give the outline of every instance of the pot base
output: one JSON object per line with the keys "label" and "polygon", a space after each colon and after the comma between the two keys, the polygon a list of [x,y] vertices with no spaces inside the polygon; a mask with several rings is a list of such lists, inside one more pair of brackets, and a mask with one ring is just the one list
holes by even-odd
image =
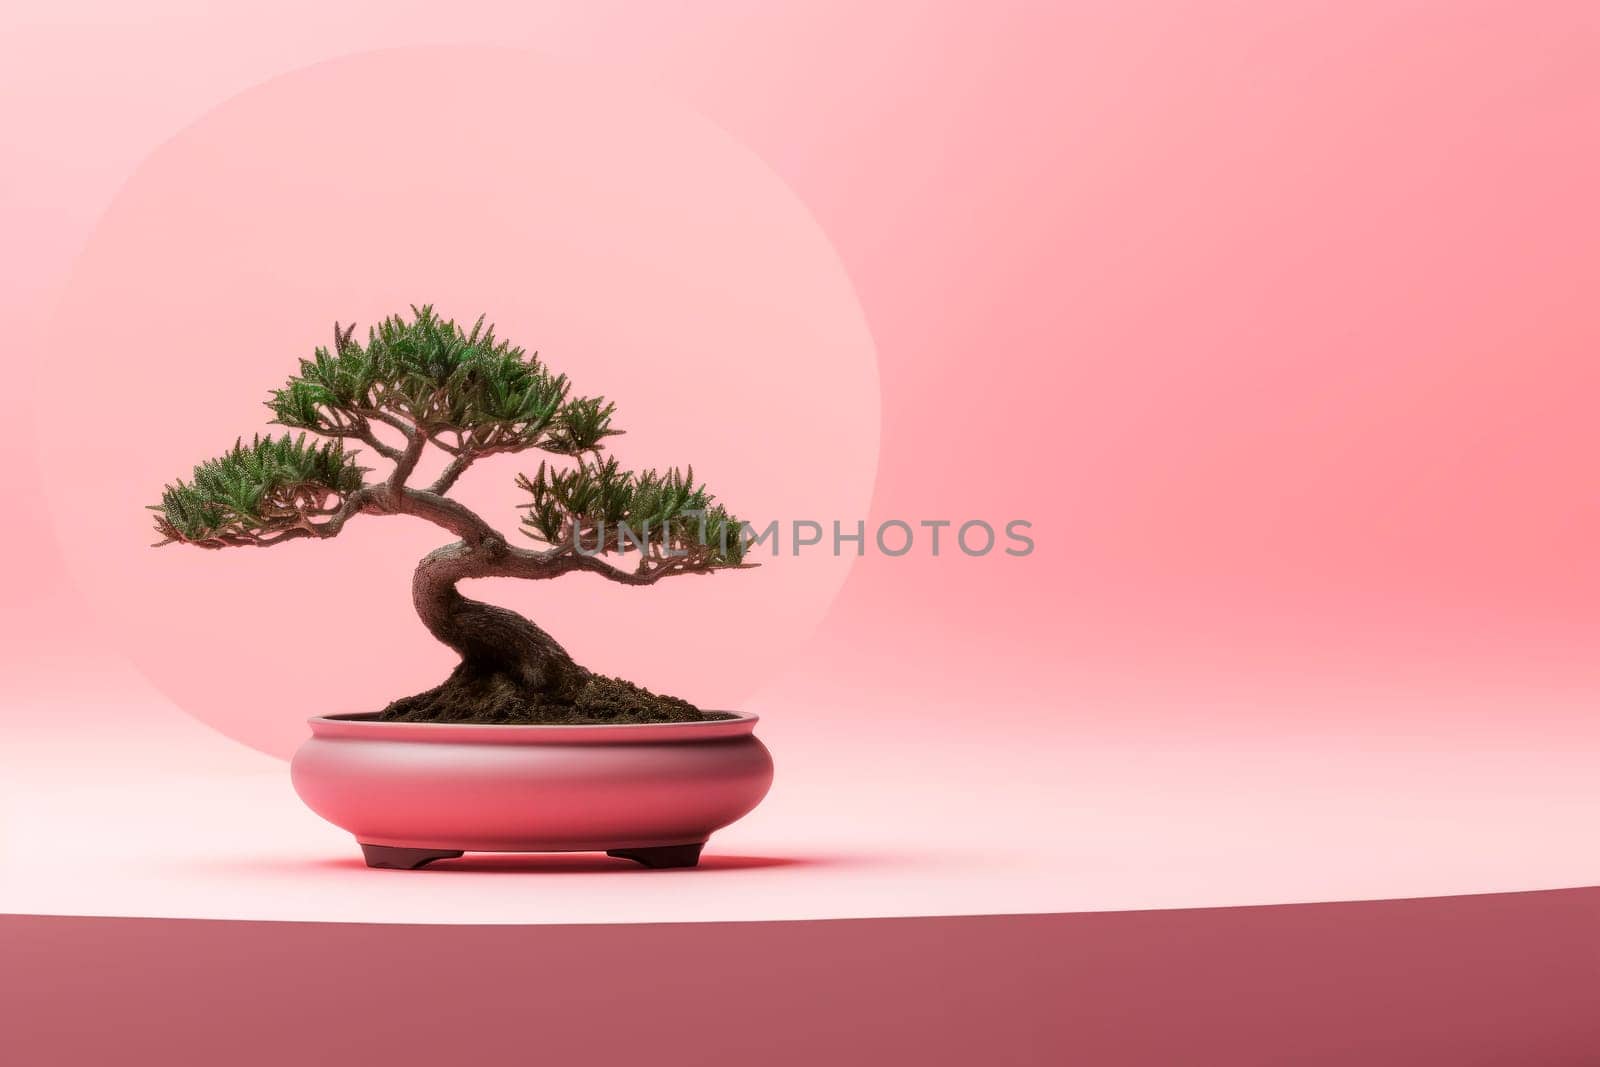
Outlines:
{"label": "pot base", "polygon": [[359,843],[368,868],[413,870],[419,869],[438,859],[457,858],[463,855],[463,851],[398,847]]}
{"label": "pot base", "polygon": [[705,842],[683,845],[615,849],[607,850],[607,856],[632,860],[649,869],[672,869],[697,867]]}
{"label": "pot base", "polygon": [[[436,860],[458,858],[465,853],[461,850],[415,848],[372,844],[361,842],[360,846],[368,868],[410,870],[421,869]],[[608,856],[631,860],[648,869],[681,869],[697,867],[705,842],[678,845],[611,849],[605,850]]]}

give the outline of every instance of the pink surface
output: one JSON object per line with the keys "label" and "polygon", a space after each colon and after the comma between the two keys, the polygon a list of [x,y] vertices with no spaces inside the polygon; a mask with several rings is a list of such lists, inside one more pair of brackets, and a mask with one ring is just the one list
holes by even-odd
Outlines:
{"label": "pink surface", "polygon": [[418,872],[368,871],[349,837],[299,804],[282,763],[211,734],[130,679],[110,692],[76,694],[84,707],[125,715],[141,729],[103,728],[100,739],[14,732],[0,761],[0,912],[375,923],[534,924],[713,922],[1190,908],[1496,892],[1600,884],[1600,855],[1590,844],[1600,811],[1594,748],[1577,743],[1510,750],[1496,743],[1391,735],[1380,744],[1315,739],[1212,743],[1177,734],[1008,753],[1005,761],[947,734],[909,759],[896,739],[859,730],[848,750],[810,745],[800,706],[762,706],[760,732],[780,767],[771,793],[753,813],[712,838],[700,870],[652,872],[597,855],[530,857],[469,856]]}
{"label": "pink surface", "polygon": [[[1594,493],[1596,350],[1597,25],[1588,4],[1116,5],[466,5],[447,22],[423,6],[284,3],[259,11],[59,3],[13,6],[0,48],[6,342],[37,429],[0,436],[7,477],[4,750],[5,907],[62,912],[595,921],[1164,906],[1476,891],[1593,883],[1600,507]],[[503,47],[513,80],[564,71],[594,91],[524,99],[526,121],[483,99],[426,127],[536,155],[529,123],[602,108],[630,138],[587,148],[610,160],[659,127],[686,147],[663,163],[693,208],[753,205],[729,248],[785,251],[781,263],[703,257],[719,287],[777,296],[770,279],[793,280],[800,307],[841,332],[807,354],[846,379],[848,410],[820,434],[778,394],[740,393],[784,432],[680,441],[649,361],[583,368],[622,402],[643,461],[729,464],[727,492],[824,493],[879,519],[1032,519],[1039,548],[1030,558],[870,557],[818,577],[786,565],[699,589],[785,591],[751,610],[773,634],[726,660],[679,659],[691,697],[737,687],[785,770],[777,791],[724,854],[784,861],[645,883],[585,869],[564,878],[370,875],[288,794],[281,766],[210,732],[278,708],[255,744],[285,752],[304,717],[356,696],[306,688],[328,665],[254,661],[256,600],[243,612],[231,592],[327,577],[406,644],[350,679],[368,705],[447,666],[403,615],[403,565],[432,541],[377,524],[345,543],[253,556],[158,557],[135,547],[131,504],[259,416],[252,404],[356,292],[365,318],[401,299],[367,268],[341,281],[330,256],[372,267],[376,248],[331,228],[303,246],[306,293],[258,308],[248,260],[196,239],[205,220],[237,220],[258,248],[297,234],[307,206],[331,188],[370,237],[366,203],[394,210],[363,155],[302,157],[299,140],[350,103],[309,89],[346,70],[353,88],[417,83],[457,55],[440,42]],[[648,335],[633,309],[676,315],[667,342],[713,316],[723,289],[657,305],[634,283],[613,308],[591,282],[627,267],[625,234],[525,266],[548,285],[570,269],[594,302],[565,320],[506,266],[499,229],[478,227],[462,238],[461,263],[417,275],[473,306],[511,302],[517,335],[565,361],[593,339]],[[115,393],[141,361],[157,376],[206,366],[177,413],[157,421]],[[233,206],[223,186],[180,181],[207,148],[243,165]],[[480,203],[414,192],[420,217],[492,208],[511,227],[505,184]],[[154,234],[141,202],[170,228],[177,256],[134,270]],[[234,678],[225,692],[172,671],[190,641],[206,651],[195,676]],[[869,461],[872,350],[882,399],[876,480]],[[770,389],[776,370],[751,357],[740,379]],[[459,99],[455,79],[405,104]],[[616,670],[657,654],[617,645]],[[366,101],[373,123],[392,122],[382,93]],[[117,283],[154,301],[129,310]]]}
{"label": "pink surface", "polygon": [[[634,927],[383,927],[0,916],[0,938],[21,966],[0,974],[0,1017],[11,1051],[49,1063],[172,1062],[256,1064],[370,1062],[424,1064],[470,1059],[525,1060],[534,1033],[539,1055],[568,1063],[685,1065],[757,1062],[775,1067],[878,1063],[1038,1065],[1300,1067],[1486,1067],[1593,1063],[1600,1038],[1593,1002],[1600,937],[1600,890],[1191,912]],[[94,1005],[94,1025],[83,1025],[86,1004]]]}

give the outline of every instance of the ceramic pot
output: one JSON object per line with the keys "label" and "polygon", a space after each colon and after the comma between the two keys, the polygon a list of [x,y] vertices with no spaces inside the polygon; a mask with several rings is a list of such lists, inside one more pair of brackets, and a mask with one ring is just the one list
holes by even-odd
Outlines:
{"label": "ceramic pot", "polygon": [[751,811],[768,792],[774,771],[769,752],[753,733],[757,715],[694,722],[627,725],[497,725],[382,722],[375,713],[311,718],[312,737],[297,750],[290,767],[294,790],[315,813],[355,835],[370,866],[410,869],[467,852],[603,851],[653,867],[693,867],[709,835]]}

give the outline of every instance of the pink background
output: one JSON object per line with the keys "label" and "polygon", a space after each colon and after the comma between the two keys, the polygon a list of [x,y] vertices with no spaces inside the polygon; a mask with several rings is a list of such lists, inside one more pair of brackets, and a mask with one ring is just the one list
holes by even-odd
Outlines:
{"label": "pink background", "polygon": [[[1593,489],[1599,388],[1600,15],[1583,3],[454,3],[29,3],[10,4],[0,34],[0,290],[11,391],[1,449],[8,582],[0,622],[0,912],[332,922],[387,945],[469,942],[422,924],[553,924],[586,960],[616,922],[739,954],[750,932],[810,939],[791,919],[1036,913],[996,929],[962,919],[955,962],[1006,1040],[1149,1052],[1150,1063],[1243,1010],[1290,1022],[1227,1031],[1335,1054],[1359,1033],[1393,1056],[1593,1058],[1593,894],[1367,905],[1237,910],[1233,906],[1597,885],[1600,503]],[[674,880],[597,857],[476,858],[399,881],[361,869],[348,839],[296,804],[279,761],[312,713],[369,705],[430,681],[447,665],[404,606],[405,570],[433,532],[375,520],[336,543],[230,555],[147,551],[140,505],[201,456],[260,426],[259,398],[329,326],[430,297],[464,317],[484,309],[579,382],[619,400],[630,464],[693,462],[737,508],[855,518],[1032,519],[1035,555],[803,561],[614,601],[643,620],[643,643],[608,637],[605,591],[500,589],[609,670],[759,713],[779,774],[770,800],[711,844],[704,871]],[[184,966],[257,927],[181,924],[205,944],[151,957],[139,926],[17,920],[51,967],[22,974],[23,1004],[68,1005],[62,1034],[127,1033],[82,1026],[65,983],[110,980],[162,999],[177,985],[124,981],[117,958]],[[285,663],[293,615],[261,594],[312,582],[371,611],[348,641],[355,671],[317,656]],[[929,989],[930,926],[855,922],[805,960],[826,987],[846,946]],[[317,987],[280,927],[246,969],[272,995]],[[1033,994],[1069,987],[1091,1017],[1073,1031],[1007,985],[1020,963]],[[441,152],[384,156],[372,143],[414,113]],[[467,492],[509,526],[508,461],[474,474]],[[712,621],[743,619],[714,651],[661,619]],[[860,999],[887,1034],[923,997]],[[724,1042],[771,1038],[757,1010],[716,1030]],[[255,1001],[217,986],[219,1020]],[[153,390],[176,400],[159,420],[136,404]],[[422,236],[385,231],[411,208]],[[814,972],[745,961],[785,980]],[[719,383],[684,389],[682,365]]]}
{"label": "pink background", "polygon": [[[285,713],[284,692],[309,695],[331,710],[366,711],[438,683],[455,661],[417,622],[409,597],[415,561],[452,536],[416,521],[353,524],[336,542],[261,552],[150,551],[150,504],[164,484],[235,439],[267,428],[262,398],[328,337],[335,316],[364,325],[419,301],[470,321],[485,308],[500,330],[570,377],[576,395],[604,394],[619,405],[610,451],[630,468],[686,464],[741,516],[856,522],[869,507],[878,443],[879,400],[873,343],[843,265],[802,203],[762,161],[695,112],[519,49],[448,47],[371,52],[286,75],[228,101],[160,147],[121,189],[69,276],[37,387],[40,425],[48,427],[68,393],[77,418],[138,436],[140,444],[103,463],[104,443],[84,437],[44,451],[45,490],[70,569],[119,634],[118,645],[180,706],[242,741],[284,757],[305,737],[301,716]],[[633,590],[584,576],[552,583],[496,582],[475,593],[518,608],[555,633],[583,663],[713,707],[737,707],[786,663],[824,615],[853,561],[824,551],[795,556],[785,555],[752,572]],[[497,456],[473,469],[452,494],[518,540],[515,477],[549,456]],[[386,160],[382,176],[351,166],[354,160]],[[418,478],[425,485],[446,457],[433,455]],[[84,367],[95,367],[93,390],[81,389]],[[154,626],[149,605],[168,605]]]}
{"label": "pink background", "polygon": [[[369,317],[414,294],[360,271],[335,298],[337,231],[304,249],[299,299],[245,327],[253,302],[225,248],[196,264],[208,220],[248,219],[251,240],[280,251],[304,216],[270,214],[182,176],[239,164],[238,188],[306,205],[340,176],[359,207],[367,160],[299,152],[350,99],[311,91],[326,78],[355,93],[371,72],[414,72],[406,107],[459,99],[475,78],[562,78],[544,108],[493,99],[457,112],[469,141],[489,114],[516,159],[540,150],[511,114],[590,115],[697,139],[671,172],[707,211],[736,191],[782,247],[804,250],[779,307],[832,330],[814,358],[854,384],[833,424],[772,436],[785,484],[883,518],[1031,518],[1039,547],[1031,558],[868,558],[815,584],[792,570],[716,579],[716,590],[777,587],[761,608],[785,622],[784,643],[685,666],[684,685],[761,712],[796,804],[860,769],[851,754],[882,746],[931,793],[1058,775],[1064,753],[1121,745],[1125,787],[1149,798],[1171,785],[1149,760],[1216,749],[1238,762],[1348,755],[1331,784],[1386,775],[1394,796],[1420,789],[1448,813],[1474,785],[1496,802],[1571,808],[1595,744],[1600,507],[1588,484],[1597,447],[1596,179],[1600,177],[1595,14],[1584,4],[893,5],[457,5],[278,4],[213,13],[205,5],[22,5],[3,39],[5,306],[15,399],[5,437],[10,595],[0,617],[9,736],[41,777],[226,766],[228,748],[186,725],[175,706],[276,753],[333,696],[243,664],[254,629],[214,627],[190,688],[175,667],[195,613],[215,611],[229,584],[333,573],[343,545],[172,561],[133,547],[129,505],[260,417],[253,402],[338,315]],[[625,311],[557,316],[549,346],[537,303],[493,262],[428,277],[460,315],[505,299],[518,336],[622,400],[631,461],[724,464],[739,491],[769,485],[730,441],[680,439],[652,395],[582,348],[587,337],[632,329]],[[191,378],[173,422],[153,423],[108,392],[144,360],[153,376],[199,365],[211,337],[229,341],[211,380]],[[401,617],[394,670],[432,677],[439,654]],[[385,557],[340,579],[389,605],[404,585]],[[425,80],[486,44],[527,67]],[[359,543],[408,560],[431,535],[380,528]],[[145,276],[130,268],[167,223],[171,255]],[[771,404],[775,368],[750,362],[751,404]],[[1203,785],[1241,781],[1187,755],[1182,770]],[[724,256],[694,260],[723,287],[740,281]],[[651,309],[704,323],[716,299]],[[103,442],[95,423],[116,416],[124,438]],[[237,698],[204,683],[227,675],[241,685]]]}
{"label": "pink background", "polygon": [[[1031,559],[868,559],[854,569],[820,630],[729,689],[784,698],[821,744],[844,720],[941,726],[959,738],[994,721],[1048,746],[1132,730],[1250,738],[1287,729],[1345,736],[1399,730],[1553,745],[1592,732],[1600,507],[1585,486],[1595,452],[1597,148],[1594,12],[1585,4],[1391,5],[871,5],[462,5],[445,21],[425,5],[286,4],[216,15],[197,5],[23,5],[5,35],[5,299],[13,367],[42,366],[42,428],[29,434],[18,403],[4,445],[12,513],[5,537],[19,568],[1,622],[9,685],[52,685],[53,671],[106,671],[209,599],[198,587],[138,605],[148,628],[90,629],[72,575],[105,592],[94,567],[69,568],[50,515],[71,515],[70,544],[97,464],[119,473],[73,419],[105,410],[118,363],[149,360],[152,374],[203,351],[182,325],[123,330],[67,279],[110,204],[242,92],[311,64],[383,48],[479,42],[536,53],[529,70],[551,66],[686,124],[698,113],[794,195],[838,259],[875,344],[882,394],[882,449],[868,517],[1032,518],[1040,547]],[[368,317],[399,299],[357,274],[349,301],[324,291],[264,314],[273,344],[236,324],[251,293],[187,308],[213,337],[245,335],[251,372],[219,359],[216,386],[193,381],[177,426],[148,426],[126,411],[121,455],[141,500],[154,462],[173,474],[257,417],[245,379],[267,388],[335,312]],[[300,158],[306,132],[286,103],[256,131],[285,145],[284,172],[365,174],[363,156]],[[182,248],[220,190],[200,184],[169,216]],[[126,500],[114,499],[99,558],[124,566]],[[308,276],[325,285],[337,233],[303,250]],[[646,389],[623,399],[628,419],[660,418]],[[518,332],[547,350],[536,311],[517,307]],[[738,450],[697,441],[694,460],[736,463]],[[832,428],[800,443],[825,470]],[[668,424],[656,422],[651,443],[677,461]],[[378,66],[432,63],[427,53],[389,53]],[[76,334],[100,353],[65,368]],[[579,93],[543,115],[601,106]],[[294,104],[312,127],[320,118],[314,94]],[[506,150],[524,151],[524,131],[506,121]],[[158,307],[163,317],[186,306],[180,290]],[[583,331],[561,325],[564,347],[578,349]],[[55,387],[80,372],[78,398]]]}

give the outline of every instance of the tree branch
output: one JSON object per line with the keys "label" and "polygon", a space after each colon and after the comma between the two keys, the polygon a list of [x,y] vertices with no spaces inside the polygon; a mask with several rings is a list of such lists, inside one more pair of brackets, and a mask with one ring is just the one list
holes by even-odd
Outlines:
{"label": "tree branch", "polygon": [[619,584],[637,586],[650,585],[666,577],[681,574],[709,574],[716,570],[752,567],[756,564],[715,565],[708,558],[691,555],[666,558],[650,565],[643,561],[638,569],[630,571],[616,566],[595,555],[587,555],[573,551],[570,544],[542,552],[507,546],[484,562],[485,569],[468,572],[462,577],[509,577],[529,579],[548,579],[574,572],[594,573]]}
{"label": "tree branch", "polygon": [[403,455],[402,451],[379,439],[368,424],[363,419],[359,424],[344,426],[311,428],[311,432],[320,436],[360,440],[384,458],[397,463]]}
{"label": "tree branch", "polygon": [[358,435],[362,441],[374,449],[378,454],[391,461],[398,463],[403,455],[402,451],[387,444],[378,439],[368,427],[364,432]]}
{"label": "tree branch", "polygon": [[439,476],[428,488],[428,492],[436,494],[443,494],[447,492],[477,457],[478,453],[466,452],[461,452],[447,466]]}
{"label": "tree branch", "polygon": [[[366,486],[347,496],[326,521],[319,523],[311,521],[309,516],[302,515],[292,524],[272,529],[222,532],[201,540],[186,542],[210,549],[229,547],[270,547],[287,541],[308,538],[326,539],[336,536],[351,517],[361,512],[373,509],[380,487]],[[169,537],[157,545],[163,545],[181,539],[176,537]]]}
{"label": "tree branch", "polygon": [[407,479],[414,470],[428,441],[427,437],[420,430],[413,433],[408,439],[405,449],[396,458],[395,465],[386,482],[388,488],[391,494],[398,494],[403,488]]}
{"label": "tree branch", "polygon": [[397,513],[410,514],[434,523],[452,532],[472,546],[485,543],[505,545],[505,538],[472,510],[457,502],[433,492],[402,487],[397,491],[390,491],[389,502]]}
{"label": "tree branch", "polygon": [[222,533],[193,543],[206,548],[241,547],[269,547],[286,541],[309,538],[325,539],[337,536],[350,518],[359,513],[412,515],[441,527],[461,538],[472,552],[485,547],[492,556],[505,548],[505,537],[474,512],[457,502],[430,492],[402,487],[396,492],[382,484],[369,484],[348,496],[326,521],[318,523],[303,517],[296,523],[270,530]]}
{"label": "tree branch", "polygon": [[463,444],[462,449],[428,489],[431,493],[442,494],[448,491],[460,477],[476,460],[490,455],[517,452],[533,447],[531,443],[521,440],[474,449],[470,444]]}
{"label": "tree branch", "polygon": [[402,418],[387,411],[377,408],[360,407],[347,409],[352,413],[365,419],[380,421],[404,434],[408,439],[419,432],[419,428]]}

